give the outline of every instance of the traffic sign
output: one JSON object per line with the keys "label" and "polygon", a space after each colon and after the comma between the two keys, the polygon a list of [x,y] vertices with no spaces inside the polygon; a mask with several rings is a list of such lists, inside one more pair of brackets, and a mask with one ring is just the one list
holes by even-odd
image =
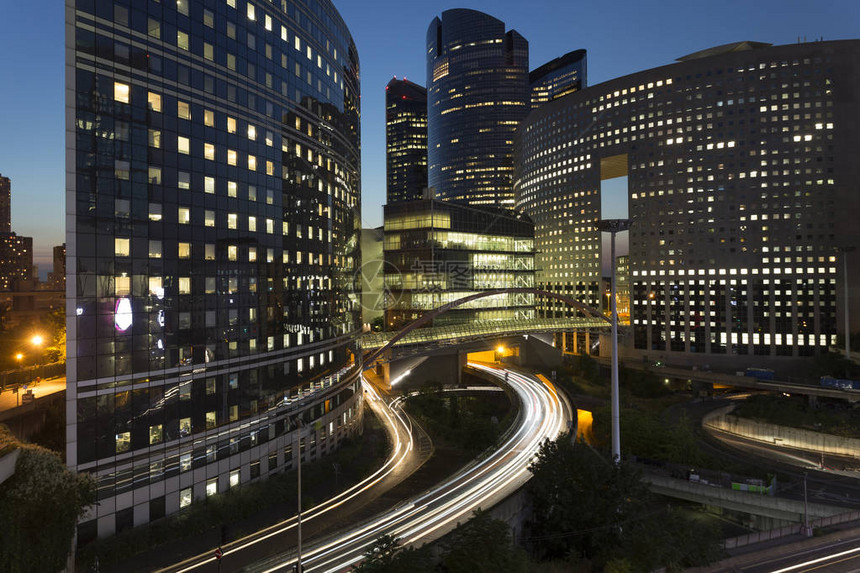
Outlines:
{"label": "traffic sign", "polygon": [[222,559],[223,555],[221,548],[220,547],[215,550],[215,556],[216,560],[220,561]]}

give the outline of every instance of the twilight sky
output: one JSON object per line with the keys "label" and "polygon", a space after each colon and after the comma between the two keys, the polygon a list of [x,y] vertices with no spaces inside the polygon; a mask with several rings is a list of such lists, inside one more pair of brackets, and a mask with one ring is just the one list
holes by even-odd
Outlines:
{"label": "twilight sky", "polygon": [[[795,43],[798,38],[834,40],[860,37],[860,4],[855,0],[727,0],[715,1],[687,0],[580,2],[573,0],[479,0],[424,2],[413,0],[333,0],[355,38],[361,63],[362,115],[362,209],[363,227],[380,226],[385,193],[384,86],[394,75],[425,85],[424,39],[430,20],[448,8],[470,8],[492,14],[529,40],[531,69],[576,48],[588,49],[588,84],[593,85],[619,76],[670,63],[688,53],[730,42],[750,40],[780,44]],[[0,173],[12,179],[12,229],[20,235],[34,236],[35,258],[43,273],[50,269],[51,247],[65,242],[64,199],[64,5],[58,0],[2,1],[3,30],[0,34]]]}

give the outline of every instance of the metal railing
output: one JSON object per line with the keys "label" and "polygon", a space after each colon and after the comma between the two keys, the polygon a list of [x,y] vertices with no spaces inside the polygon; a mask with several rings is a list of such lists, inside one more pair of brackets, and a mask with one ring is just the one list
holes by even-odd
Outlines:
{"label": "metal railing", "polygon": [[66,362],[56,362],[47,364],[35,365],[19,369],[0,372],[0,391],[29,384],[39,378],[43,380],[50,378],[65,376],[66,370]]}

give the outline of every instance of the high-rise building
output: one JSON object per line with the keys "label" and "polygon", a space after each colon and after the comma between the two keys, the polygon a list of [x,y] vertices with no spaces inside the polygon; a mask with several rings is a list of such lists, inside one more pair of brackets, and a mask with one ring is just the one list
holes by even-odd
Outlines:
{"label": "high-rise building", "polygon": [[436,198],[475,205],[487,205],[511,208],[514,204],[513,189],[513,141],[517,128],[530,109],[528,70],[528,41],[514,30],[506,32],[504,22],[478,11],[463,9],[446,10],[431,22],[427,34],[428,156],[428,180]]}
{"label": "high-rise building", "polygon": [[421,199],[428,184],[427,179],[427,92],[425,88],[405,79],[399,81],[395,76],[386,87],[386,141],[387,203],[391,203]]}
{"label": "high-rise building", "polygon": [[586,87],[587,83],[587,53],[585,49],[579,49],[568,53],[547,63],[529,73],[529,80],[531,92],[531,107],[534,109],[547,102],[557,99]]}
{"label": "high-rise building", "polygon": [[[517,205],[535,221],[538,287],[570,294],[597,307],[594,294],[601,277],[601,237],[595,225],[609,205],[601,192],[602,181],[627,176],[626,203],[633,222],[629,237],[632,345],[638,353],[670,352],[746,358],[746,362],[817,354],[833,344],[845,311],[843,261],[838,250],[859,245],[860,233],[855,214],[859,212],[860,148],[860,77],[856,64],[860,56],[860,40],[775,45],[746,42],[722,46],[687,56],[676,63],[594,85],[539,107],[522,123],[517,142]],[[851,308],[860,308],[860,265],[850,261]],[[566,310],[549,301],[538,301],[541,312]]]}
{"label": "high-rise building", "polygon": [[[510,210],[463,205],[429,199],[385,205],[384,264],[385,291],[388,298],[386,310],[386,328],[398,329],[429,311],[464,297],[484,291],[509,288],[534,288],[534,227],[528,217]],[[426,326],[436,326],[474,321],[529,320],[534,318],[534,295],[521,293],[501,293],[471,302],[447,312]]]}
{"label": "high-rise building", "polygon": [[33,238],[25,237],[10,232],[8,233],[0,233],[0,291],[8,291],[18,289],[20,281],[29,281],[34,278],[33,273]]}
{"label": "high-rise building", "polygon": [[48,282],[52,290],[59,290],[65,292],[65,288],[66,282],[65,278],[66,274],[66,243],[53,247],[53,266],[52,271],[48,275]]}
{"label": "high-rise building", "polygon": [[362,403],[354,341],[361,327],[358,283],[360,214],[359,59],[348,29],[330,0],[283,2],[203,0],[140,4],[67,0],[67,212],[68,282],[75,287],[67,299],[67,464],[98,479],[98,502],[78,528],[82,542],[150,521],[240,484],[259,479],[294,463],[301,451],[308,460],[330,452],[359,422]]}
{"label": "high-rise building", "polygon": [[11,233],[11,181],[8,177],[4,177],[0,173],[0,233]]}

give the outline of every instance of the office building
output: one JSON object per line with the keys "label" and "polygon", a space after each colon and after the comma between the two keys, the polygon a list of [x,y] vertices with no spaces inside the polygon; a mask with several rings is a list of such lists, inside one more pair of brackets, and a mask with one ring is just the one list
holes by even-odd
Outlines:
{"label": "office building", "polygon": [[428,182],[438,199],[469,204],[512,208],[514,203],[513,192],[513,140],[520,122],[530,110],[528,70],[528,41],[514,30],[506,32],[504,22],[480,12],[464,9],[446,10],[431,22],[427,34],[428,160]]}
{"label": "office building", "polygon": [[4,233],[7,234],[12,232],[11,227],[11,181],[8,177],[4,177],[0,173],[0,233]]}
{"label": "office building", "polygon": [[[860,40],[778,46],[749,42],[720,46],[681,58],[678,62],[588,87],[546,104],[531,113],[521,127],[517,144],[517,205],[536,222],[537,286],[569,294],[597,307],[594,291],[600,280],[601,241],[595,226],[607,204],[601,194],[602,181],[627,176],[626,202],[633,225],[629,233],[629,257],[632,336],[630,343],[635,352],[747,356],[747,362],[818,354],[834,344],[844,311],[842,248],[857,246],[860,235],[854,214],[859,213],[860,93]],[[860,265],[851,260],[849,284],[858,285]],[[538,301],[540,311],[565,310],[550,301]],[[858,308],[858,289],[853,285],[850,308]]]}
{"label": "office building", "polygon": [[547,102],[557,99],[586,87],[587,83],[587,52],[583,48],[568,53],[547,63],[529,73],[529,80],[531,92],[531,107],[534,109]]}
{"label": "office building", "polygon": [[386,165],[387,187],[386,195],[388,204],[403,201],[410,201],[423,198],[427,182],[427,92],[425,88],[405,79],[399,81],[395,76],[386,87]]}
{"label": "office building", "polygon": [[[386,308],[386,327],[395,330],[420,317],[426,312],[467,296],[483,291],[508,288],[534,288],[534,267],[533,226],[528,218],[513,211],[484,207],[480,208],[428,199],[386,205],[384,216],[384,270],[385,290],[388,297]],[[430,322],[427,326],[503,320],[529,320],[534,318],[534,295],[529,293],[501,293],[476,300],[455,308]]]}
{"label": "office building", "polygon": [[34,278],[33,273],[33,238],[19,236],[15,233],[0,233],[0,291],[16,290],[20,288],[18,284],[23,281],[30,281]]}
{"label": "office building", "polygon": [[293,465],[300,451],[308,460],[324,455],[357,426],[362,406],[354,344],[361,325],[358,281],[360,192],[359,59],[350,33],[331,1],[281,2],[218,0],[137,3],[66,0],[67,212],[68,282],[72,287],[67,298],[67,463],[73,469],[92,474],[98,482],[98,499],[78,528],[81,542],[139,525]]}
{"label": "office building", "polygon": [[53,270],[48,275],[48,281],[50,289],[65,292],[65,288],[66,282],[65,278],[66,274],[66,244],[53,247]]}

